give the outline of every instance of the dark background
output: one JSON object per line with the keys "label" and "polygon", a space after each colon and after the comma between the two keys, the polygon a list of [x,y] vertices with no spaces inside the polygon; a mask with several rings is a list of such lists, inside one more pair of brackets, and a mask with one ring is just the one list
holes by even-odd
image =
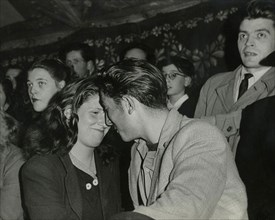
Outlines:
{"label": "dark background", "polygon": [[5,15],[3,20],[5,9],[1,8],[0,51],[0,64],[5,67],[11,64],[30,64],[37,56],[56,57],[59,50],[65,43],[78,41],[88,43],[96,52],[96,66],[100,69],[119,60],[119,54],[130,42],[137,41],[150,45],[154,50],[158,61],[169,55],[178,55],[188,58],[195,64],[198,82],[201,84],[210,76],[218,72],[231,70],[241,63],[237,49],[237,34],[239,13],[246,2],[245,0],[164,0],[157,1],[141,0],[93,0],[46,0],[0,0],[8,2],[15,8],[22,17],[21,21],[6,25],[9,15]]}

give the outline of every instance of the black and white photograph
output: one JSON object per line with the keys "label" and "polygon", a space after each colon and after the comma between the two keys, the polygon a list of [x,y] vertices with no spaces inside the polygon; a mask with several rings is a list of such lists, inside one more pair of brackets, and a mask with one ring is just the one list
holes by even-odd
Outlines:
{"label": "black and white photograph", "polygon": [[0,0],[0,220],[275,220],[275,0]]}

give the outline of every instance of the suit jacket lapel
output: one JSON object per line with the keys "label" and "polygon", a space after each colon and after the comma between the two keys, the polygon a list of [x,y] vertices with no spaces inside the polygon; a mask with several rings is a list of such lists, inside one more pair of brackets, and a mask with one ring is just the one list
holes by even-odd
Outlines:
{"label": "suit jacket lapel", "polygon": [[243,108],[259,99],[263,98],[270,95],[269,93],[273,91],[275,87],[275,68],[271,68],[268,72],[263,75],[254,85],[250,87],[236,103],[232,106],[232,110],[242,109]]}
{"label": "suit jacket lapel", "polygon": [[67,155],[63,157],[60,157],[61,160],[67,173],[66,174],[65,181],[65,185],[68,197],[69,202],[74,212],[78,215],[79,219],[82,219],[82,199],[78,181],[78,179],[76,171],[70,159],[69,155]]}
{"label": "suit jacket lapel", "polygon": [[217,88],[216,91],[218,98],[220,99],[223,106],[226,112],[229,112],[231,108],[234,104],[234,98],[233,100],[234,91],[235,77],[237,73],[237,70],[233,72],[231,78],[224,82],[224,84]]}
{"label": "suit jacket lapel", "polygon": [[194,102],[194,98],[193,97],[189,97],[178,109],[178,110],[182,115],[186,115],[188,117],[193,117],[193,116],[195,109],[196,106],[196,102]]}
{"label": "suit jacket lapel", "polygon": [[163,147],[159,147],[156,153],[156,157],[155,166],[152,178],[150,189],[150,191],[147,204],[146,205],[148,206],[152,204],[155,200],[157,193],[158,190],[157,189],[160,167],[161,163],[161,159],[165,148]]}
{"label": "suit jacket lapel", "polygon": [[109,188],[111,183],[112,185],[112,179],[110,179],[110,175],[111,175],[110,171],[112,168],[112,163],[108,164],[107,166],[103,164],[103,160],[101,159],[99,154],[97,150],[94,151],[95,165],[96,163],[97,176],[99,184],[98,187],[99,185],[100,198],[102,206],[103,214],[104,219],[108,219],[107,218],[106,214],[108,213],[108,207],[106,207],[106,203],[104,200],[110,196],[108,195],[106,195],[108,190],[108,186]]}
{"label": "suit jacket lapel", "polygon": [[[107,187],[108,182],[105,180],[107,180],[106,176],[106,172],[104,172],[104,168],[103,163],[98,154],[97,150],[95,150],[94,153],[94,157],[96,166],[98,182],[99,182],[99,184],[100,198],[102,203],[103,199],[104,188]],[[104,177],[105,175],[105,179]],[[104,180],[106,181],[103,181]]]}
{"label": "suit jacket lapel", "polygon": [[258,82],[256,82],[256,84],[247,90],[233,105],[231,109],[233,111],[244,108],[248,105],[252,103],[259,98],[257,98],[258,96],[262,94],[265,88],[264,84],[258,84]]}
{"label": "suit jacket lapel", "polygon": [[172,109],[169,113],[164,126],[162,130],[156,154],[156,158],[154,168],[154,170],[151,183],[150,191],[148,199],[148,204],[146,205],[151,205],[156,199],[157,194],[159,189],[158,189],[161,165],[163,155],[166,148],[169,143],[169,142],[178,130],[180,124],[182,120],[182,115],[178,113],[178,111],[174,109]]}

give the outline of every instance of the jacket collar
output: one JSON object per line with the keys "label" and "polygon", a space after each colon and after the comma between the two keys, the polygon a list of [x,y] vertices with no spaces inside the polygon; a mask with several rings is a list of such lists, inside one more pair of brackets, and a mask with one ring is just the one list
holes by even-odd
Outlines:
{"label": "jacket collar", "polygon": [[[66,171],[65,184],[66,189],[69,201],[72,208],[74,212],[78,215],[79,219],[82,219],[82,198],[77,175],[75,168],[68,154],[59,158],[62,162]],[[105,190],[109,184],[112,184],[111,181],[105,181],[110,178],[110,173],[106,170],[110,169],[111,163],[106,167],[103,163],[102,159],[101,159],[97,150],[95,150],[94,153],[95,160],[98,180],[100,184],[99,185],[101,203],[102,203],[104,219],[106,219],[106,214],[107,210],[104,205],[104,195],[106,198],[106,193],[103,193],[107,190]]]}
{"label": "jacket collar", "polygon": [[229,112],[231,107],[234,105],[234,88],[236,75],[238,74],[241,68],[241,66],[240,66],[229,75],[226,81],[225,79],[219,87],[217,87],[216,91],[218,98],[222,100],[221,102],[226,111]]}
{"label": "jacket collar", "polygon": [[233,94],[234,90],[235,80],[236,74],[238,74],[240,70],[241,66],[240,66],[225,80],[224,81],[216,90],[217,95],[223,105],[224,109],[228,112],[234,110],[244,107],[248,104],[248,100],[254,100],[262,94],[266,89],[268,93],[273,90],[274,90],[275,86],[275,69],[274,67],[270,69],[251,87],[250,87],[247,91],[238,101],[234,103]]}
{"label": "jacket collar", "polygon": [[183,116],[175,109],[172,109],[169,113],[166,120],[162,130],[161,133],[158,148],[156,155],[156,156],[155,166],[152,178],[151,186],[149,195],[148,200],[148,204],[146,205],[150,205],[154,202],[157,195],[157,184],[159,180],[159,173],[161,166],[162,157],[164,152],[166,148],[169,144],[175,134],[179,131],[182,119]]}
{"label": "jacket collar", "polygon": [[248,89],[246,93],[236,102],[234,104],[232,107],[232,110],[235,110],[246,107],[249,103],[250,104],[256,100],[263,98],[267,96],[273,91],[274,91],[275,85],[275,69],[274,67],[270,69],[255,83],[255,84]]}
{"label": "jacket collar", "polygon": [[68,154],[64,156],[59,157],[62,162],[66,171],[65,183],[65,187],[67,192],[69,202],[74,212],[76,213],[80,220],[81,218],[82,220],[82,200],[81,193],[79,188],[79,184],[76,171],[70,158]]}
{"label": "jacket collar", "polygon": [[[150,192],[146,206],[152,204],[155,199],[157,195],[157,188],[159,173],[161,166],[161,162],[163,154],[166,148],[169,144],[173,137],[179,130],[181,126],[183,116],[175,109],[172,109],[168,114],[167,118],[163,127],[161,133],[158,146],[154,163],[154,170],[151,183]],[[131,164],[129,170],[129,176],[130,194],[136,206],[138,202],[138,191],[136,185],[138,180],[138,176],[140,172],[140,164],[142,163],[141,158],[144,158],[148,150],[145,141],[140,139],[136,141],[132,148],[132,157]]]}
{"label": "jacket collar", "polygon": [[103,215],[104,219],[106,219],[106,215],[105,217],[106,212],[104,210],[104,202],[103,204],[104,198],[104,188],[108,186],[105,185],[107,185],[111,182],[105,180],[109,179],[105,177],[107,175],[104,168],[105,168],[105,165],[103,163],[102,159],[101,159],[97,150],[94,150],[94,157],[96,166],[98,182],[99,182],[99,189],[100,193],[99,193],[102,206],[103,211]]}

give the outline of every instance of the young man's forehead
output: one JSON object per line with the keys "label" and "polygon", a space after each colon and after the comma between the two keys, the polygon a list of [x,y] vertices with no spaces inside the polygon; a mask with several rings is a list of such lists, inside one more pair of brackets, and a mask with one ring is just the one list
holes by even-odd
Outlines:
{"label": "young man's forehead", "polygon": [[100,103],[103,107],[104,109],[107,108],[119,108],[120,106],[117,101],[113,98],[105,94],[101,91],[99,94],[100,98]]}

